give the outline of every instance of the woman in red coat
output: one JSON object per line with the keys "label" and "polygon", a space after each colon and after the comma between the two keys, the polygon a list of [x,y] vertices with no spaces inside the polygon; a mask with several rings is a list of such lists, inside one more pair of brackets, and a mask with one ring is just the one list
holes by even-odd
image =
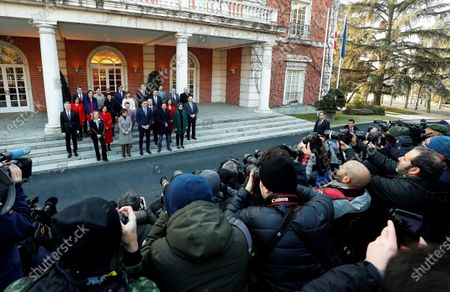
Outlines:
{"label": "woman in red coat", "polygon": [[[77,96],[73,101],[71,105],[71,110],[75,112],[79,118],[80,123],[81,127],[83,127],[85,120],[85,116],[83,103],[81,102],[80,101],[79,97]],[[79,135],[78,140],[82,141],[82,131],[80,131]]]}
{"label": "woman in red coat", "polygon": [[110,145],[113,140],[112,133],[113,120],[111,115],[106,106],[102,106],[101,109],[99,116],[103,120],[105,127],[105,142],[108,151],[111,151],[111,149]]}
{"label": "woman in red coat", "polygon": [[167,109],[170,113],[170,122],[169,126],[170,132],[170,142],[172,142],[171,138],[172,132],[173,134],[174,124],[174,116],[176,108],[174,104],[173,105],[173,101],[170,97],[166,102],[167,106]]}

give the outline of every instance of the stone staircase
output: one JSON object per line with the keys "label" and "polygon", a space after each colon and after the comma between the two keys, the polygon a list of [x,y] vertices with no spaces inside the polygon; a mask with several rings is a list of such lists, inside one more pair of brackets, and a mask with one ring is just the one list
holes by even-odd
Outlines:
{"label": "stone staircase", "polygon": [[110,162],[97,162],[92,141],[87,137],[78,142],[78,157],[67,158],[65,147],[65,142],[62,136],[24,138],[19,141],[0,141],[0,150],[4,151],[26,146],[31,147],[33,151],[27,156],[33,159],[33,173],[53,172],[60,172],[67,169],[137,159],[146,159],[157,156],[180,152],[185,152],[213,147],[240,143],[282,136],[297,134],[304,131],[312,130],[314,123],[275,113],[264,115],[249,113],[228,116],[223,114],[215,118],[199,117],[197,124],[197,140],[185,140],[185,149],[177,150],[175,142],[175,134],[172,135],[172,152],[167,151],[164,140],[162,152],[157,154],[157,147],[153,142],[153,135],[151,135],[151,156],[146,153],[142,156],[138,154],[138,137],[137,124],[133,131],[133,145],[131,158],[122,158],[120,145],[115,140],[111,145],[112,151],[108,152],[108,158]]}

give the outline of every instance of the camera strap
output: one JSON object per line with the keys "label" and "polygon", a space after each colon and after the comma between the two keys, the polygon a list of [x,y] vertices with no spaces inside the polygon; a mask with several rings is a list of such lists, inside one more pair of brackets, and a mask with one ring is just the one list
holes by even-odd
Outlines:
{"label": "camera strap", "polygon": [[3,185],[8,187],[8,192],[7,190],[6,198],[0,198],[0,215],[2,215],[10,211],[14,204],[16,195],[15,185],[14,183],[7,172],[4,168],[0,168],[0,185]]}
{"label": "camera strap", "polygon": [[284,215],[281,224],[279,228],[275,234],[274,234],[269,243],[265,247],[262,251],[265,256],[269,256],[274,248],[284,236],[286,234],[287,230],[292,224],[296,217],[297,213],[301,210],[301,206],[297,204],[297,206],[290,208],[288,212],[284,214],[279,210],[275,208],[277,212],[283,215]]}

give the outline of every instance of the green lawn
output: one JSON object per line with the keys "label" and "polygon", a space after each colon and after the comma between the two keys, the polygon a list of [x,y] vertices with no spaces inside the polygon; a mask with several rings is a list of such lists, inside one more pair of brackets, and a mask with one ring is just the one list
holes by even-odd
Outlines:
{"label": "green lawn", "polygon": [[[371,122],[374,120],[388,120],[393,118],[389,117],[377,115],[349,115],[343,114],[338,112],[334,120],[329,122],[333,125],[346,124],[349,119],[354,119],[356,123],[356,124],[364,122]],[[291,115],[293,116],[300,119],[309,120],[307,121],[315,122],[318,118],[316,114],[300,114],[298,115]]]}

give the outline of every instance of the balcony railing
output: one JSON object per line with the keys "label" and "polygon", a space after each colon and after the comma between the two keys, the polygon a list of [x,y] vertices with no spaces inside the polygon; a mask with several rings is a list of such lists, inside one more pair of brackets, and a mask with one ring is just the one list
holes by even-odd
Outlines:
{"label": "balcony railing", "polygon": [[291,23],[290,25],[289,36],[295,38],[304,39],[308,38],[310,27],[309,25],[305,25],[301,24]]}
{"label": "balcony railing", "polygon": [[152,8],[162,8],[172,10],[188,11],[190,12],[237,19],[264,23],[271,24],[276,24],[278,13],[276,9],[255,3],[251,3],[234,0],[36,0],[39,2],[52,2],[58,4],[72,6],[101,9],[125,9],[131,12],[143,12],[143,8],[147,7]]}

